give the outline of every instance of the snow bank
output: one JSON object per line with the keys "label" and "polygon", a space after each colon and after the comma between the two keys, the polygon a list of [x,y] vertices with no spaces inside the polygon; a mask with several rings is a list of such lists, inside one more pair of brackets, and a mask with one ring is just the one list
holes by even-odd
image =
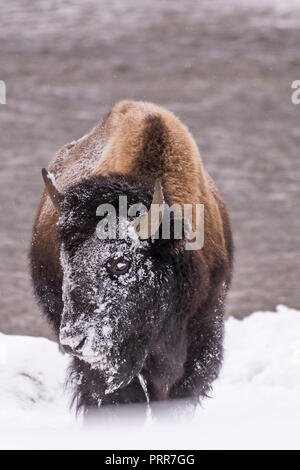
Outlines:
{"label": "snow bank", "polygon": [[11,336],[0,334],[0,445],[4,433],[23,430],[25,434],[27,430],[38,429],[57,428],[65,425],[74,419],[67,414],[69,400],[64,389],[65,374],[68,363],[67,357],[59,353],[57,344],[46,339],[22,336]]}
{"label": "snow bank", "polygon": [[276,312],[256,312],[242,321],[231,318],[226,322],[225,349],[225,360],[221,375],[215,384],[213,398],[207,400],[198,408],[194,419],[187,418],[177,426],[173,423],[151,423],[147,425],[130,426],[134,412],[129,410],[125,424],[109,429],[104,425],[92,434],[81,433],[82,422],[69,412],[69,398],[63,387],[68,360],[66,356],[61,355],[55,343],[42,338],[0,335],[0,448],[107,448],[111,449],[158,448],[234,449],[245,448],[300,448],[300,311],[278,305]]}

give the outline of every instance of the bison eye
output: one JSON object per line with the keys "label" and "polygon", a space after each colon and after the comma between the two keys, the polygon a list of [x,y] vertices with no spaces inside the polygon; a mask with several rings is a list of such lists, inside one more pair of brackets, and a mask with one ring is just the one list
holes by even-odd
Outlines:
{"label": "bison eye", "polygon": [[127,273],[130,267],[130,262],[122,257],[120,257],[116,259],[110,259],[107,264],[107,268],[110,273],[118,276]]}

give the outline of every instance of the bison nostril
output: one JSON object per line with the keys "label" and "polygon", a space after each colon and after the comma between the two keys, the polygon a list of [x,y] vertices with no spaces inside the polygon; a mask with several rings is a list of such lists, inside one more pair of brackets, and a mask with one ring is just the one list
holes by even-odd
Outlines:
{"label": "bison nostril", "polygon": [[74,349],[75,352],[80,352],[86,340],[86,337],[84,337],[80,342]]}
{"label": "bison nostril", "polygon": [[62,347],[64,351],[68,354],[74,355],[75,354],[79,354],[81,351],[84,344],[86,340],[86,337],[82,337],[79,342],[76,345],[76,341],[70,341],[69,339],[69,344],[66,344],[66,342],[61,342]]}
{"label": "bison nostril", "polygon": [[73,352],[72,348],[70,346],[66,345],[62,345],[63,350],[68,354],[72,354]]}

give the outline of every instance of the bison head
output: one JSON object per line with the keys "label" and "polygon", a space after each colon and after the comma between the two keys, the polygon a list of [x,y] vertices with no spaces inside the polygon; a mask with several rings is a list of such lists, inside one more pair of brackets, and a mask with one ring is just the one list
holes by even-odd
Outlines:
{"label": "bison head", "polygon": [[[143,203],[149,210],[153,201],[161,202],[162,192],[158,183],[154,191],[152,185],[144,181],[122,176],[103,177],[97,176],[71,186],[65,193],[59,193],[45,172],[45,180],[50,197],[59,211],[58,232],[61,245],[60,255],[63,278],[63,310],[60,328],[60,342],[65,351],[84,363],[91,369],[97,371],[101,387],[100,395],[103,397],[128,384],[140,371],[165,323],[178,304],[178,296],[182,294],[177,287],[178,261],[183,250],[182,241],[154,239],[138,232],[139,227],[133,219],[122,220],[118,211],[119,196],[126,195],[128,199],[128,205]],[[96,208],[105,203],[111,204],[116,208],[117,234],[127,223],[128,237],[110,239],[99,239],[96,229],[99,220]]]}

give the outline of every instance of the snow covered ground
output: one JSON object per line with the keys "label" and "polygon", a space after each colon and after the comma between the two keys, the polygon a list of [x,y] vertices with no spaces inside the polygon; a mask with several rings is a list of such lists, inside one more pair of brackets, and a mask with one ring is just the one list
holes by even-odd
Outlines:
{"label": "snow covered ground", "polygon": [[300,311],[278,305],[276,312],[256,312],[242,321],[231,318],[226,322],[225,360],[221,375],[215,384],[213,398],[207,400],[197,410],[195,418],[185,418],[178,424],[165,422],[161,423],[153,422],[143,425],[134,423],[134,410],[130,409],[125,423],[108,429],[105,423],[95,432],[83,432],[81,418],[77,419],[69,411],[69,397],[63,386],[68,358],[60,354],[55,343],[42,338],[0,335],[0,449],[29,448],[66,448],[131,449],[145,448],[154,449],[229,449],[300,448]]}

